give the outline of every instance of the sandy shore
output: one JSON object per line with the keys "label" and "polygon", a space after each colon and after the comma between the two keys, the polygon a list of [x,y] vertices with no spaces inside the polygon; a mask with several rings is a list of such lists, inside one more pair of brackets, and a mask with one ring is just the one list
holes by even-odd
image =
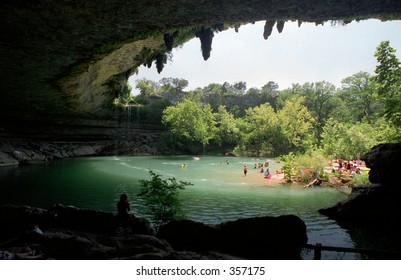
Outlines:
{"label": "sandy shore", "polygon": [[284,180],[284,174],[272,174],[271,178],[266,180],[264,174],[258,171],[251,172],[253,171],[248,171],[247,176],[241,176],[241,182],[246,183],[252,183],[265,186],[276,186],[281,184]]}

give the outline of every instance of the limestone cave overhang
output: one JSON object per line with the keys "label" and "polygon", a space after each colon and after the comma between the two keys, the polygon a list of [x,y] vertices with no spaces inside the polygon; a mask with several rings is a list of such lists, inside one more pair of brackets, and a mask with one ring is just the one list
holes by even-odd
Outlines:
{"label": "limestone cave overhang", "polygon": [[401,19],[401,0],[362,0],[332,1],[310,0],[233,0],[227,1],[171,0],[165,1],[143,0],[104,0],[92,1],[70,0],[5,0],[0,3],[1,42],[0,47],[0,83],[1,87],[0,116],[2,128],[7,125],[16,125],[20,122],[39,120],[50,122],[54,120],[71,121],[77,118],[104,118],[109,116],[112,109],[112,101],[126,84],[128,78],[141,65],[156,59],[166,51],[178,44],[171,39],[181,30],[191,30],[186,36],[195,36],[200,30],[210,28],[221,30],[228,27],[261,20],[274,21],[324,22],[330,20],[350,21],[371,18],[386,20]]}

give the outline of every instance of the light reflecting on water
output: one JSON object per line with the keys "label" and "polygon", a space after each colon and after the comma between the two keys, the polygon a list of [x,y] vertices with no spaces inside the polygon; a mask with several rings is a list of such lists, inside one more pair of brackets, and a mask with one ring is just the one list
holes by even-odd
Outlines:
{"label": "light reflecting on water", "polygon": [[[74,206],[114,212],[116,203],[121,193],[127,193],[136,216],[145,217],[143,202],[136,196],[139,186],[138,179],[149,179],[149,169],[165,178],[174,177],[179,180],[188,181],[195,185],[186,188],[181,194],[183,205],[187,218],[209,224],[215,224],[240,218],[269,215],[273,216],[293,214],[302,218],[307,225],[309,244],[319,242],[327,245],[353,247],[353,244],[347,232],[333,221],[318,213],[318,209],[332,205],[346,198],[345,194],[334,189],[322,188],[305,189],[301,186],[278,184],[264,178],[258,169],[253,169],[255,162],[264,162],[265,158],[258,161],[249,158],[203,157],[199,160],[195,160],[190,156],[142,157],[98,157],[63,160],[41,165],[0,168],[0,204],[23,204],[46,208],[56,203],[61,203]],[[269,159],[271,173],[279,169],[279,165],[273,160]],[[242,168],[246,164],[249,168],[247,176],[243,175]],[[181,167],[184,163],[188,167]]]}

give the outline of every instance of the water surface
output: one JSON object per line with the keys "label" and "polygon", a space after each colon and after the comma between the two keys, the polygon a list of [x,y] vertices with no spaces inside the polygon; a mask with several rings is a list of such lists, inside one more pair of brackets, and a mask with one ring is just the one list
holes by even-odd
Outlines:
{"label": "water surface", "polygon": [[[353,243],[348,233],[333,221],[318,213],[318,209],[332,205],[346,198],[346,194],[330,188],[319,188],[305,189],[301,186],[280,184],[265,179],[258,169],[253,169],[254,163],[266,161],[266,159],[219,157],[200,157],[200,160],[194,160],[191,156],[113,157],[93,157],[62,160],[39,165],[0,168],[0,204],[23,204],[46,208],[58,203],[80,207],[115,212],[115,206],[121,192],[127,193],[135,215],[146,218],[142,200],[137,197],[140,179],[149,179],[149,169],[166,178],[175,177],[176,179],[191,182],[194,186],[188,186],[181,194],[184,210],[187,218],[209,224],[215,224],[234,219],[267,215],[272,216],[291,214],[301,217],[307,225],[309,244],[319,242],[325,245],[353,247]],[[280,168],[278,163],[269,158],[271,173]],[[242,168],[246,164],[249,168],[247,176],[243,175]],[[329,258],[337,258],[331,252]]]}

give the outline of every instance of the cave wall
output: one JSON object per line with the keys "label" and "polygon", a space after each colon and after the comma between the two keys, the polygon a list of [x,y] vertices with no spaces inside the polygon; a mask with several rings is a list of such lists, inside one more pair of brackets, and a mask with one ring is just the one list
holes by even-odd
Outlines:
{"label": "cave wall", "polygon": [[0,47],[0,88],[1,92],[0,113],[0,133],[5,133],[10,126],[23,131],[25,127],[50,122],[80,124],[83,118],[109,119],[112,111],[111,103],[120,88],[124,87],[129,74],[135,71],[143,62],[142,49],[147,48],[155,52],[165,49],[163,34],[181,27],[213,25],[220,23],[250,22],[269,19],[292,20],[315,22],[340,19],[386,18],[397,17],[401,11],[401,2],[397,0],[353,0],[349,1],[287,0],[280,1],[268,0],[237,0],[225,1],[171,0],[167,1],[135,0],[100,0],[96,1],[62,0],[57,1],[47,0],[5,0],[0,3],[1,42]]}

